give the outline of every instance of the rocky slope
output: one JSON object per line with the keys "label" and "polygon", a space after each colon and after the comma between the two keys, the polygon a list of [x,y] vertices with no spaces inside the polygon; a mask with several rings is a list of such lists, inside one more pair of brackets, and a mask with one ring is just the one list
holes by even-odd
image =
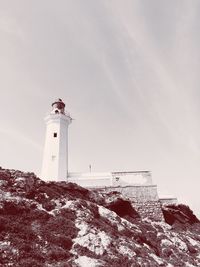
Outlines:
{"label": "rocky slope", "polygon": [[52,182],[46,183],[38,178],[32,173],[25,173],[18,171],[0,169],[0,266],[33,267],[55,267],[80,266],[84,267],[109,266],[119,267],[124,266],[150,266],[154,267],[159,266],[200,266],[200,224],[198,220],[189,208],[183,205],[163,207],[163,212],[166,222],[152,221],[148,219],[142,220],[131,204],[118,193],[101,194],[97,192],[93,192],[70,183],[60,182]]}

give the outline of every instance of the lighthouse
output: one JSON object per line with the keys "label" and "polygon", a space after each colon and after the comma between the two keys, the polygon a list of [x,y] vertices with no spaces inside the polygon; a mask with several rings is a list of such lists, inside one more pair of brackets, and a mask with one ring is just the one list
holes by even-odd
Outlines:
{"label": "lighthouse", "polygon": [[45,117],[46,127],[46,133],[44,149],[42,169],[41,176],[43,180],[49,181],[53,180],[54,181],[62,181],[67,179],[68,173],[68,127],[72,120],[69,113],[65,109],[65,103],[60,99],[59,99],[52,103],[52,109],[50,113]]}

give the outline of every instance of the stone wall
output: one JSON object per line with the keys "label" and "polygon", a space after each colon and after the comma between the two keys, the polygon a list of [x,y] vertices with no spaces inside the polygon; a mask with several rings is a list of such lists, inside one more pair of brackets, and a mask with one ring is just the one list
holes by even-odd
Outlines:
{"label": "stone wall", "polygon": [[151,185],[149,186],[135,186],[115,187],[107,187],[99,189],[97,190],[99,191],[108,192],[112,192],[116,191],[119,192],[126,197],[132,202],[133,206],[138,212],[140,214],[141,218],[150,218],[156,220],[164,220],[164,219],[161,207],[161,203],[159,200],[157,190],[157,186],[155,185]]}
{"label": "stone wall", "polygon": [[161,198],[159,199],[161,203],[162,206],[170,205],[174,205],[178,204],[178,202],[177,198],[172,197],[168,197],[166,198]]}
{"label": "stone wall", "polygon": [[140,214],[141,218],[149,218],[155,220],[164,221],[163,213],[161,208],[161,204],[160,201],[147,201],[145,202],[133,202],[133,205],[138,213]]}

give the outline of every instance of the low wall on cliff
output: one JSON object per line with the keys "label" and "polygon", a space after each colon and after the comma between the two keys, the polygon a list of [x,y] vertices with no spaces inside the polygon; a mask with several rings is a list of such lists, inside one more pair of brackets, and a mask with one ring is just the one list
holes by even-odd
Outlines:
{"label": "low wall on cliff", "polygon": [[178,204],[178,199],[174,197],[163,197],[159,199],[161,203],[162,206],[170,205],[174,205]]}

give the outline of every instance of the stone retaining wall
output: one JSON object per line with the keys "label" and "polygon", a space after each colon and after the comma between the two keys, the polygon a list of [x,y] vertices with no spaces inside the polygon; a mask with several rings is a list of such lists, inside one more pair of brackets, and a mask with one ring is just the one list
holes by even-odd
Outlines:
{"label": "stone retaining wall", "polygon": [[146,202],[133,202],[133,205],[138,213],[140,214],[141,218],[148,218],[161,221],[164,221],[163,213],[162,212],[161,205],[160,201],[148,201]]}

